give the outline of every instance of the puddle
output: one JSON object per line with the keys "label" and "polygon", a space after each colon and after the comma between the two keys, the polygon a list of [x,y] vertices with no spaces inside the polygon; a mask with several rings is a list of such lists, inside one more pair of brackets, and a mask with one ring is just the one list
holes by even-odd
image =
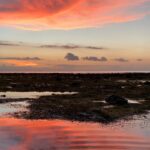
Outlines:
{"label": "puddle", "polygon": [[150,82],[150,80],[117,80],[117,82],[122,83],[132,82],[133,83],[143,83]]}
{"label": "puddle", "polygon": [[[0,92],[0,99],[37,99],[41,96],[50,96],[54,94],[57,95],[68,95],[77,94],[77,92]],[[11,114],[21,112],[28,111],[26,107],[29,105],[27,101],[25,100],[23,101],[13,102],[9,102],[0,104],[0,117],[3,116],[11,116]]]}
{"label": "puddle", "polygon": [[143,83],[150,82],[150,80],[136,80],[139,82]]}
{"label": "puddle", "polygon": [[19,112],[23,111],[21,112],[28,111],[26,107],[29,105],[27,101],[22,101],[24,102],[14,102],[2,104],[0,104],[0,117],[8,116],[12,116],[10,115],[17,112]]}
{"label": "puddle", "polygon": [[105,101],[93,100],[95,101],[91,101],[94,103],[105,103]]}
{"label": "puddle", "polygon": [[141,100],[136,100],[128,99],[129,104],[141,104],[147,100],[139,99]]}
{"label": "puddle", "polygon": [[77,94],[77,92],[47,92],[49,91],[45,92],[13,92],[7,91],[9,92],[0,92],[0,99],[27,99],[25,98],[30,99],[36,99],[40,97],[41,96],[50,96],[54,94],[57,95],[70,95]]}
{"label": "puddle", "polygon": [[142,85],[140,84],[138,85],[136,86],[138,87],[142,87]]}
{"label": "puddle", "polygon": [[[145,100],[139,100],[138,102],[137,100],[131,100],[131,99],[128,99],[128,102],[129,104],[139,104]],[[93,101],[93,103],[103,103],[105,104],[108,103],[104,99],[103,101]],[[109,106],[110,106],[110,105]],[[110,107],[109,107],[110,108]]]}
{"label": "puddle", "polygon": [[126,80],[117,80],[117,82],[122,83],[126,83],[128,81]]}
{"label": "puddle", "polygon": [[[145,100],[138,100],[140,101],[128,99],[128,103],[131,104],[139,104]],[[104,104],[108,103],[104,100],[102,101],[92,101],[95,103],[106,103]]]}
{"label": "puddle", "polygon": [[133,83],[139,82],[137,83],[143,83],[150,82],[150,80],[128,80]]}
{"label": "puddle", "polygon": [[125,86],[121,86],[122,89],[125,89],[127,87]]}
{"label": "puddle", "polygon": [[136,100],[133,100],[129,99],[128,102],[130,104],[140,104],[140,102]]}
{"label": "puddle", "polygon": [[107,106],[103,106],[103,108],[107,109],[116,107],[113,105],[109,105]]}
{"label": "puddle", "polygon": [[104,100],[100,102],[102,102],[103,103],[105,104],[108,103]]}

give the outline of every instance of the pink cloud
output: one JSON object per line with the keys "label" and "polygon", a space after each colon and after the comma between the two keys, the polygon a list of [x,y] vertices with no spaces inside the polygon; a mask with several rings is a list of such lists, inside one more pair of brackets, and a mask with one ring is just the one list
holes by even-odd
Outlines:
{"label": "pink cloud", "polygon": [[143,18],[146,15],[150,13],[146,11],[137,11],[136,8],[139,8],[147,2],[149,2],[149,0],[111,0],[54,0],[18,0],[14,0],[11,2],[7,0],[0,0],[0,24],[6,26],[16,27],[18,28],[35,30],[52,29],[74,29],[78,28],[97,27],[103,26],[103,25],[112,23],[116,23],[132,21]]}

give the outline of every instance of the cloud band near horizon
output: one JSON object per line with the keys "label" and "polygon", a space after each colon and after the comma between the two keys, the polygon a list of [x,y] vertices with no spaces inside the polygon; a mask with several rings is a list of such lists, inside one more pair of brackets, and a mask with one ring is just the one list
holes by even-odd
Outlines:
{"label": "cloud band near horizon", "polygon": [[[79,28],[98,27],[102,26],[106,24],[115,23],[126,22],[135,20],[143,18],[146,15],[150,13],[146,10],[140,11],[137,9],[146,3],[150,1],[148,0],[110,0],[105,1],[103,0],[47,0],[9,0],[0,0],[0,26],[7,26],[19,28],[24,29],[36,30],[53,29],[74,29]],[[131,12],[130,8],[133,8]]]}

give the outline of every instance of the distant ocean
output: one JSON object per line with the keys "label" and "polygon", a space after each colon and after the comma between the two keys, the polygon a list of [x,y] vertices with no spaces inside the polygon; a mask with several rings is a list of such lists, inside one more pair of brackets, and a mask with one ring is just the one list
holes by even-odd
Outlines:
{"label": "distant ocean", "polygon": [[4,74],[5,73],[25,73],[26,74],[30,73],[45,74],[49,74],[58,73],[62,74],[60,73],[65,74],[63,73],[68,74],[107,74],[122,73],[120,74],[125,73],[150,73],[150,71],[60,71],[46,72],[37,72],[33,71],[32,73],[32,71],[26,72],[28,71],[24,72],[19,71],[17,72],[12,72],[14,71],[10,72],[9,71],[7,72],[0,71],[0,73]]}

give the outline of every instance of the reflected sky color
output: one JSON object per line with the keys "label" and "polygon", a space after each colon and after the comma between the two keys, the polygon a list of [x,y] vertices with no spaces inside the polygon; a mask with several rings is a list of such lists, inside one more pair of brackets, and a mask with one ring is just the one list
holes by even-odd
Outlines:
{"label": "reflected sky color", "polygon": [[37,99],[42,96],[50,96],[54,94],[57,95],[71,95],[79,93],[77,92],[52,92],[48,91],[42,92],[14,92],[9,91],[5,92],[0,92],[0,95],[4,95],[6,96],[4,97],[2,97],[0,96],[0,100],[1,99]]}
{"label": "reflected sky color", "polygon": [[149,150],[150,146],[150,139],[143,136],[137,133],[131,133],[125,132],[119,128],[115,130],[111,127],[104,127],[103,125],[94,123],[82,123],[72,122],[60,120],[42,121],[43,120],[35,121],[31,121],[14,119],[0,118],[0,149],[7,150],[17,150],[15,149],[24,150],[38,150],[42,149],[46,150],[55,149],[60,150],[58,149],[64,150],[68,149],[69,150],[83,149],[94,150],[114,150],[112,149],[119,150],[129,150],[133,149],[140,150]]}
{"label": "reflected sky color", "polygon": [[[150,58],[148,54],[150,49],[150,27],[149,29],[150,23],[150,0],[114,0],[68,0],[39,0],[38,2],[35,0],[0,0],[0,72],[77,72],[86,71],[84,72],[117,71],[150,71]],[[71,53],[79,57],[79,61],[69,61],[65,59],[66,53]],[[108,60],[104,62],[83,60],[83,57],[97,57],[97,60],[104,56]],[[33,59],[23,60],[26,56],[31,58],[38,57],[40,60],[31,60]],[[11,59],[12,57],[19,58],[18,60]],[[74,46],[77,48],[72,48],[69,46]],[[97,49],[97,47],[101,47],[103,49]]]}

